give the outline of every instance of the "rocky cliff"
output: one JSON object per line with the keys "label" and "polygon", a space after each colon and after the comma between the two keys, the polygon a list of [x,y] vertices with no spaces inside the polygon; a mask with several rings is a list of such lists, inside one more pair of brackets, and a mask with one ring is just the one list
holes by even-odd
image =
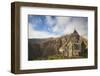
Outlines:
{"label": "rocky cliff", "polygon": [[[74,35],[72,34],[76,32],[74,32],[68,35],[67,34],[63,36],[57,38],[53,38],[39,39],[29,39],[28,42],[28,57],[29,55],[28,59],[30,60],[34,60],[38,59],[36,60],[43,58],[43,59],[47,59],[49,57],[47,56],[57,55],[58,54],[59,55],[60,54],[59,49],[59,48],[67,42],[69,41],[67,40],[73,39],[70,37],[74,37],[71,35]],[[79,35],[79,37],[81,40],[85,45],[87,48],[88,44],[87,39],[86,39]]]}

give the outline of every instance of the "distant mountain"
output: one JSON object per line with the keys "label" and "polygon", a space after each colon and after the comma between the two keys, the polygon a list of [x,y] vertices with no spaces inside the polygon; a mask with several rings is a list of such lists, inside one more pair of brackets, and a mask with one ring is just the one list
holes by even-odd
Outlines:
{"label": "distant mountain", "polygon": [[28,42],[32,44],[38,43],[39,44],[47,40],[48,39],[41,39],[37,38],[39,39],[35,38],[37,39],[33,38],[35,39],[28,39]]}
{"label": "distant mountain", "polygon": [[73,43],[74,42],[79,38],[81,40],[78,40],[80,44],[84,44],[85,47],[84,48],[86,49],[88,45],[88,42],[86,38],[84,38],[78,34],[79,33],[75,30],[73,33],[64,35],[64,36],[59,37],[55,38],[51,38],[41,39],[28,39],[28,60],[43,60],[44,58],[44,60],[48,58],[48,56],[59,55],[62,53],[58,50],[61,48],[66,48],[68,43],[71,42]]}

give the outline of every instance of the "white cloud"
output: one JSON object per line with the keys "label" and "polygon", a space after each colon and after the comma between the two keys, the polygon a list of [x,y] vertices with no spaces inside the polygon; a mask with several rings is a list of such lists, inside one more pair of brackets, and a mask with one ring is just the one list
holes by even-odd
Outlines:
{"label": "white cloud", "polygon": [[55,20],[50,17],[52,16],[45,16],[46,18],[46,24],[47,22],[48,26],[53,27],[53,25],[57,22]]}
{"label": "white cloud", "polygon": [[59,32],[63,31],[65,27],[66,27],[68,22],[70,21],[70,17],[56,17],[57,21],[57,22],[53,29],[53,32]]}
{"label": "white cloud", "polygon": [[[80,17],[81,18],[75,17],[57,17],[56,16],[57,22],[53,29],[53,32],[60,32],[58,33],[62,32],[64,34],[69,34],[73,32],[75,28],[77,30],[79,34],[85,37],[89,37],[87,35],[88,29],[87,31],[88,27],[87,22],[84,20],[86,19],[84,19]],[[72,21],[70,20],[73,19]]]}
{"label": "white cloud", "polygon": [[[38,31],[34,29],[33,29],[31,24],[29,24],[29,38],[44,38],[53,37],[57,37],[61,35],[68,34],[72,33],[74,30],[75,28],[78,32],[78,33],[86,38],[88,37],[87,32],[88,34],[88,26],[86,21],[84,21],[86,20],[81,17],[80,18],[76,17],[55,17],[57,18],[53,20],[50,16],[46,16],[46,20],[47,26],[50,26],[50,28],[47,28],[47,30],[52,29],[52,32],[55,32],[53,33],[45,32],[41,31],[43,32],[39,31]],[[57,35],[54,34],[58,33],[57,34]],[[35,24],[34,26],[36,26]]]}
{"label": "white cloud", "polygon": [[45,38],[54,37],[58,37],[60,35],[54,35],[47,32],[41,32],[34,29],[33,29],[31,24],[29,24],[29,36],[30,40],[32,38]]}

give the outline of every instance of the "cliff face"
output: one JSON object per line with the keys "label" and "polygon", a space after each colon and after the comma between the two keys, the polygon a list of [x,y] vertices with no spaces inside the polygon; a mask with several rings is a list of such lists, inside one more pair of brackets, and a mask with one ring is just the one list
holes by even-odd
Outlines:
{"label": "cliff face", "polygon": [[59,54],[59,49],[66,41],[67,43],[68,37],[69,36],[61,36],[63,37],[49,39],[41,44],[41,48],[45,47],[44,48],[43,51],[45,51],[43,55],[46,56],[55,54]]}
{"label": "cliff face", "polygon": [[[74,42],[74,36],[71,36],[75,33],[76,35],[76,32],[74,32],[71,34],[62,36],[57,38],[53,38],[41,39],[29,39],[28,42],[28,59],[31,60],[37,60],[42,58],[43,56],[43,59],[47,59],[48,56],[50,56],[58,54],[59,55],[60,54],[59,49],[61,47],[67,42],[68,42],[68,40],[72,39]],[[81,43],[82,41],[85,45],[86,48],[88,44],[87,42],[87,39],[83,38],[82,36],[78,35],[81,40]]]}

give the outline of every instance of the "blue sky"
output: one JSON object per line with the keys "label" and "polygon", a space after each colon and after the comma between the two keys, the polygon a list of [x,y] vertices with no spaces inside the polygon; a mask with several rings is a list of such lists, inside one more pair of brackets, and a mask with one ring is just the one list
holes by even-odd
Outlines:
{"label": "blue sky", "polygon": [[28,19],[29,33],[29,38],[43,38],[54,37],[58,37],[62,35],[68,34],[73,32],[75,28],[77,30],[79,34],[87,38],[88,28],[88,18],[86,17],[78,17],[64,16],[51,16],[37,15],[28,15]]}

